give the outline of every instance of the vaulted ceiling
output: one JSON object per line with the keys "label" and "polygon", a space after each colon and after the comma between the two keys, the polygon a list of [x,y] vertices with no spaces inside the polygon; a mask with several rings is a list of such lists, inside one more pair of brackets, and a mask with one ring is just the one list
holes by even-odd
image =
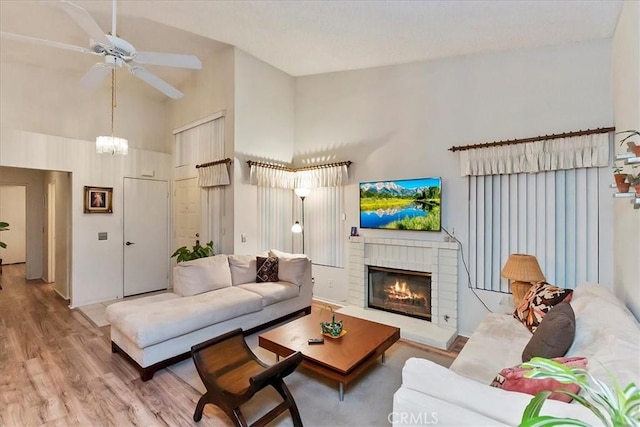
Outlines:
{"label": "vaulted ceiling", "polygon": [[[118,2],[118,35],[132,43],[138,50],[195,54],[203,60],[217,49],[233,45],[293,76],[299,76],[388,65],[470,54],[611,38],[621,9],[622,0],[600,1],[463,1],[269,1],[138,0]],[[0,5],[0,30],[87,47],[89,37],[53,1],[1,0]],[[93,56],[3,38],[0,42],[0,60],[23,63],[69,71],[81,77],[97,59]],[[88,11],[106,33],[111,29],[111,0],[74,1]],[[154,67],[153,71],[177,87],[197,71]]]}

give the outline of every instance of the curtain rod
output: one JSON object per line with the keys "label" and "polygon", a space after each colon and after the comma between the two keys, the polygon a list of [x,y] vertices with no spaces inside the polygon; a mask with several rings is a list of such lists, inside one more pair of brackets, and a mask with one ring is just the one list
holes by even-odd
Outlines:
{"label": "curtain rod", "polygon": [[280,165],[262,162],[252,161],[250,160],[246,162],[250,166],[258,166],[267,168],[293,172],[326,168],[333,167],[342,166],[346,166],[348,167],[354,162],[348,161],[318,165],[309,166],[298,168],[292,168]]}
{"label": "curtain rod", "polygon": [[580,136],[594,134],[606,133],[615,131],[615,127],[608,127],[602,128],[584,130],[561,133],[520,139],[497,141],[488,143],[474,144],[462,146],[454,146],[449,148],[448,150],[453,152],[492,147],[499,146],[510,145],[555,139]]}
{"label": "curtain rod", "polygon": [[196,165],[196,169],[215,165],[224,163],[229,164],[233,161],[229,158],[225,158],[225,159],[218,160]]}

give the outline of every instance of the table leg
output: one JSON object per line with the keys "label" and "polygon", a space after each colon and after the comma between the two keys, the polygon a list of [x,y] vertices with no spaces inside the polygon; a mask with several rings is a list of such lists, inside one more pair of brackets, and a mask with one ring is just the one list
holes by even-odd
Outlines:
{"label": "table leg", "polygon": [[280,357],[279,354],[277,354],[275,355],[276,359],[276,363],[280,361]]}
{"label": "table leg", "polygon": [[339,383],[339,400],[342,401],[344,400],[344,385],[343,383]]}
{"label": "table leg", "polygon": [[386,361],[385,352],[383,352],[381,356],[381,361],[383,364],[387,362]]}

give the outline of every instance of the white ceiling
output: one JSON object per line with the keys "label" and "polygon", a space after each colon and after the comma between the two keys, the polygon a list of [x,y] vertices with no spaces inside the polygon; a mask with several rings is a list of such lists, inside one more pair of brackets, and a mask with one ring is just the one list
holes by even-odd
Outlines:
{"label": "white ceiling", "polygon": [[[196,54],[203,60],[214,51],[230,44],[294,76],[299,76],[404,63],[469,54],[610,38],[614,31],[623,0],[597,1],[560,0],[542,1],[383,1],[275,1],[130,0],[118,2],[118,35],[132,43],[138,50]],[[88,45],[88,36],[52,1],[0,0],[0,30],[84,46]],[[0,43],[0,59],[65,70],[82,76],[95,60],[94,56],[3,39]],[[87,9],[106,33],[111,29],[111,0],[79,0],[73,2]],[[148,68],[177,87],[196,71],[158,67]]]}

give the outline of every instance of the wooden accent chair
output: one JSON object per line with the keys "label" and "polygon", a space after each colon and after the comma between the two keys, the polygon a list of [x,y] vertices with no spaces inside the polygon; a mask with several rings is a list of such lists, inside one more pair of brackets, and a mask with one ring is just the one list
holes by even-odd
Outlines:
{"label": "wooden accent chair", "polygon": [[251,399],[259,391],[269,385],[273,386],[284,400],[278,405],[252,424],[252,426],[264,426],[286,410],[290,410],[294,427],[302,426],[300,415],[293,397],[282,379],[292,373],[302,361],[302,354],[297,352],[271,366],[264,363],[256,357],[245,342],[242,329],[236,329],[220,336],[196,345],[190,349],[195,365],[207,391],[198,401],[193,418],[197,422],[201,420],[204,407],[209,402],[219,407],[229,416],[236,426],[247,427],[247,422],[240,410],[240,406]]}

